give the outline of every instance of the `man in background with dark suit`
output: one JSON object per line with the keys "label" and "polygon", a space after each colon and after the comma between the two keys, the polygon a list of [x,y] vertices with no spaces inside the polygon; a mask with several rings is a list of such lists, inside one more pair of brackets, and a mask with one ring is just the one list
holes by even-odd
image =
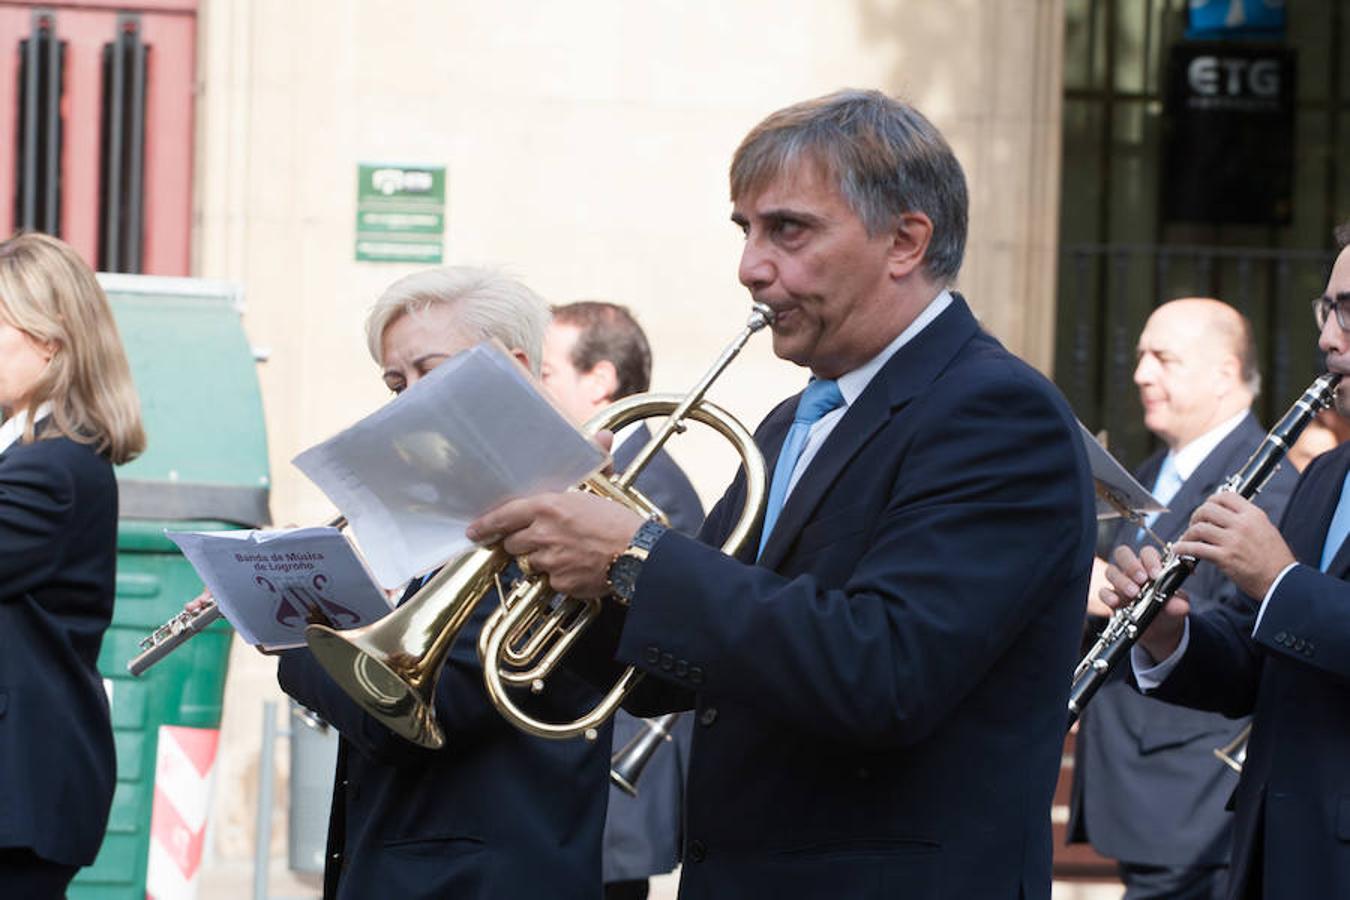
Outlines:
{"label": "man in background with dark suit", "polygon": [[[1350,897],[1350,640],[1350,444],[1315,458],[1299,479],[1278,530],[1260,508],[1230,492],[1214,496],[1197,510],[1175,550],[1220,568],[1254,602],[1244,607],[1224,606],[1192,614],[1184,595],[1171,598],[1132,652],[1132,667],[1140,688],[1172,702],[1234,716],[1252,714],[1252,732],[1236,795],[1232,866],[1228,896],[1233,900]],[[1330,372],[1350,374],[1350,228],[1343,226],[1337,236],[1341,247],[1324,294],[1313,302],[1320,343]],[[1106,573],[1110,585],[1101,598],[1114,608],[1137,597],[1141,586],[1161,569],[1157,553],[1146,547],[1139,555],[1120,547]],[[1336,400],[1340,414],[1350,417],[1344,383]]]}
{"label": "man in background with dark suit", "polygon": [[[1069,840],[1090,842],[1097,851],[1118,861],[1128,900],[1220,900],[1224,896],[1233,817],[1225,808],[1237,780],[1212,752],[1232,740],[1247,723],[1209,712],[1188,709],[1143,696],[1130,686],[1123,667],[1098,693],[1082,716],[1076,744]],[[1215,299],[1187,298],[1163,304],[1150,316],[1139,339],[1134,380],[1139,390],[1145,425],[1165,446],[1143,463],[1135,474],[1169,508],[1148,521],[1152,531],[1161,541],[1175,541],[1184,530],[1193,511],[1247,460],[1266,434],[1249,409],[1261,387],[1250,323],[1233,308]],[[1245,601],[1231,581],[1213,566],[1201,566],[1186,583],[1194,609],[1201,610]],[[1297,478],[1291,466],[1282,466],[1265,486],[1256,503],[1277,522]],[[1120,543],[1136,548],[1152,540],[1139,526],[1125,520],[1102,543],[1103,556]],[[1089,611],[1101,615],[1111,613],[1092,592]]]}
{"label": "man in background with dark suit", "polygon": [[[652,363],[650,346],[643,331],[626,307],[606,302],[586,301],[553,307],[553,318],[544,340],[541,379],[563,411],[580,425],[614,401],[649,389]],[[679,860],[685,774],[692,722],[683,715],[671,730],[672,740],[659,747],[642,773],[638,797],[632,797],[611,785],[604,836],[603,873],[606,900],[642,900],[648,896],[648,876],[672,872]],[[668,517],[671,528],[694,535],[703,521],[703,508],[689,480],[664,449],[656,454],[637,477],[633,485]],[[633,423],[615,434],[612,452],[616,471],[622,472],[652,436],[645,423]],[[650,724],[621,710],[615,717],[613,747],[618,751]]]}
{"label": "man in background with dark suit", "polygon": [[[503,546],[549,574],[556,589],[581,596],[607,596],[605,626],[576,665],[594,663],[593,680],[611,674],[614,658],[648,673],[629,708],[646,714],[695,708],[680,898],[790,897],[794,900],[1050,897],[1051,801],[1060,763],[1070,681],[1080,637],[1095,531],[1094,500],[1086,456],[1073,415],[1055,387],[982,330],[966,301],[950,290],[964,255],[968,207],[964,173],[941,133],[911,105],[876,92],[850,89],[771,113],[743,139],[731,165],[732,220],[745,238],[738,276],[753,300],[771,307],[773,352],[803,369],[793,375],[806,389],[773,409],[754,437],[773,470],[764,521],[734,558],[718,549],[741,515],[746,479],[738,476],[695,540],[637,516],[624,506],[575,492],[523,498],[503,505],[470,525],[470,538]],[[744,320],[744,306],[727,310],[728,329]]]}

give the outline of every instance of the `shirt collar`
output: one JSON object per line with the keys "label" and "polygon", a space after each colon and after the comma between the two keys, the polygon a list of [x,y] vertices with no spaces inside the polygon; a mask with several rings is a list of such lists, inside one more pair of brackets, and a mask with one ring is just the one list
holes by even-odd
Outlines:
{"label": "shirt collar", "polygon": [[[28,421],[27,409],[5,420],[0,426],[0,452],[6,451],[21,438]],[[41,404],[37,410],[36,421],[40,422],[51,413],[52,403],[48,401]]]}
{"label": "shirt collar", "polygon": [[943,289],[898,336],[870,360],[858,368],[842,375],[836,380],[844,400],[845,407],[850,406],[862,393],[877,373],[902,347],[913,339],[952,303],[953,298],[950,292]]}
{"label": "shirt collar", "polygon": [[1179,450],[1172,453],[1175,469],[1182,480],[1188,480],[1199,466],[1220,443],[1237,428],[1249,413],[1245,409],[1236,415],[1211,429],[1189,443]]}

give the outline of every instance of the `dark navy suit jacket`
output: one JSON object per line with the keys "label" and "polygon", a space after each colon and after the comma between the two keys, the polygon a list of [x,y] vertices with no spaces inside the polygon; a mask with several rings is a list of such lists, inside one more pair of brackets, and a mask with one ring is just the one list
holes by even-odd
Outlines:
{"label": "dark navy suit jacket", "polygon": [[[436,715],[447,736],[446,747],[434,752],[408,743],[368,716],[338,688],[306,649],[282,653],[277,676],[283,690],[337,728],[341,736],[329,830],[324,897],[354,900],[378,897],[497,900],[532,897],[595,900],[601,893],[601,840],[608,786],[610,727],[602,728],[597,740],[554,741],[528,736],[504,720],[487,699],[476,648],[482,625],[497,602],[495,593],[481,601],[452,648],[436,690]],[[555,721],[572,720],[595,705],[600,695],[569,672],[553,674],[541,696],[516,698],[526,711]]]}
{"label": "dark navy suit jacket", "polygon": [[[680,858],[684,787],[692,725],[691,716],[682,716],[672,729],[672,738],[655,752],[641,775],[636,799],[611,785],[604,836],[603,874],[605,882],[640,879],[673,870]],[[634,481],[634,486],[666,514],[672,527],[686,534],[696,534],[703,520],[703,509],[696,492],[683,471],[664,450],[655,455]],[[651,436],[645,425],[637,429],[613,452],[616,471],[623,472]],[[614,717],[613,749],[620,750],[646,727],[641,719],[621,710]]]}
{"label": "dark navy suit jacket", "polygon": [[[1212,750],[1230,743],[1247,721],[1162,702],[1134,691],[1123,665],[1086,707],[1077,736],[1069,839],[1090,841],[1096,850],[1113,858],[1140,864],[1164,866],[1212,866],[1228,863],[1233,816],[1227,807],[1238,777],[1216,759]],[[1250,413],[1193,471],[1152,527],[1162,540],[1173,541],[1186,529],[1192,512],[1246,462],[1266,433]],[[1250,602],[1216,566],[1199,565],[1184,586],[1197,613],[1219,606]],[[1287,463],[1272,476],[1255,501],[1274,521],[1279,522],[1298,475]],[[1100,548],[1105,559],[1117,545],[1141,546],[1136,524],[1122,521]],[[1154,455],[1136,471],[1141,482],[1149,487],[1155,482],[1166,451]]]}
{"label": "dark navy suit jacket", "polygon": [[1281,525],[1282,535],[1300,563],[1280,581],[1253,636],[1254,611],[1226,607],[1191,617],[1189,649],[1157,693],[1166,700],[1234,715],[1253,714],[1253,728],[1247,757],[1236,795],[1231,898],[1248,897],[1249,883],[1259,875],[1264,898],[1350,897],[1350,583],[1350,540],[1342,544],[1327,574],[1319,571],[1322,549],[1350,462],[1350,444],[1315,458],[1298,482]]}
{"label": "dark navy suit jacket", "polygon": [[[644,712],[695,706],[681,898],[1048,898],[1051,878],[1051,800],[1059,767],[1070,678],[1079,643],[1095,527],[1089,469],[1072,414],[1054,386],[980,330],[964,301],[959,298],[887,363],[844,415],[790,495],[758,564],[752,563],[757,535],[739,559],[675,532],[662,535],[643,569],[620,636],[618,658],[651,672],[632,708]],[[756,433],[767,460],[775,460],[797,403],[792,397],[771,413]],[[709,517],[700,537],[716,545],[739,513],[743,485],[738,479]]]}
{"label": "dark navy suit jacket", "polygon": [[117,489],[110,462],[87,446],[62,437],[12,445],[0,455],[0,847],[27,847],[44,859],[73,867],[92,864],[103,839],[116,781],[116,766],[108,700],[97,667],[98,653],[113,611],[116,557]]}

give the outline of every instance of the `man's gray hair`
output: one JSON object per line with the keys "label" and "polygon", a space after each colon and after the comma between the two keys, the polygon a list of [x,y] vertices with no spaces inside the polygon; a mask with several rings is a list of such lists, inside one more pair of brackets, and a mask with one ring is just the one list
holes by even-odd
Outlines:
{"label": "man's gray hair", "polygon": [[968,227],[968,196],[964,172],[941,133],[913,106],[874,90],[843,90],[776,111],[750,131],[736,151],[730,173],[732,201],[764,188],[776,177],[805,160],[814,161],[834,180],[845,201],[873,237],[893,228],[903,213],[922,212],[933,222],[933,232],[923,265],[930,277],[946,283],[955,279],[962,263]]}
{"label": "man's gray hair", "polygon": [[369,352],[377,364],[383,365],[382,344],[384,333],[392,323],[403,315],[419,312],[437,304],[452,305],[458,323],[476,340],[497,339],[509,349],[520,349],[527,357],[531,371],[537,376],[540,368],[543,340],[550,318],[550,311],[546,302],[523,283],[494,269],[465,266],[448,266],[421,271],[400,279],[388,287],[372,307],[366,322],[366,333]]}

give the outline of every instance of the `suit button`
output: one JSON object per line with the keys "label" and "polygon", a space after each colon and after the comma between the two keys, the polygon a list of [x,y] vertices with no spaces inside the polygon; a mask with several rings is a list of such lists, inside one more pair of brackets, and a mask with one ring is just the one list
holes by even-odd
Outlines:
{"label": "suit button", "polygon": [[689,843],[688,850],[688,857],[690,862],[698,863],[704,861],[707,856],[707,847],[702,841],[694,840]]}
{"label": "suit button", "polygon": [[704,673],[701,667],[697,666],[690,666],[688,676],[690,682],[695,686],[700,685],[704,682]]}
{"label": "suit button", "polygon": [[660,660],[660,668],[665,671],[670,672],[674,667],[674,656],[668,652],[662,654]]}
{"label": "suit button", "polygon": [[1305,649],[1305,641],[1300,638],[1294,641],[1293,645],[1295,650],[1301,652]]}
{"label": "suit button", "polygon": [[656,665],[660,658],[660,652],[658,647],[654,645],[647,647],[644,656],[645,662],[650,665]]}
{"label": "suit button", "polygon": [[1288,636],[1286,632],[1280,631],[1282,632],[1277,633],[1274,639],[1278,644],[1285,645],[1288,639]]}
{"label": "suit button", "polygon": [[675,663],[674,673],[679,677],[683,678],[687,676],[689,668],[688,664],[686,660],[680,659]]}
{"label": "suit button", "polygon": [[716,720],[718,716],[718,710],[714,707],[706,707],[699,713],[699,722],[705,726],[711,726]]}

